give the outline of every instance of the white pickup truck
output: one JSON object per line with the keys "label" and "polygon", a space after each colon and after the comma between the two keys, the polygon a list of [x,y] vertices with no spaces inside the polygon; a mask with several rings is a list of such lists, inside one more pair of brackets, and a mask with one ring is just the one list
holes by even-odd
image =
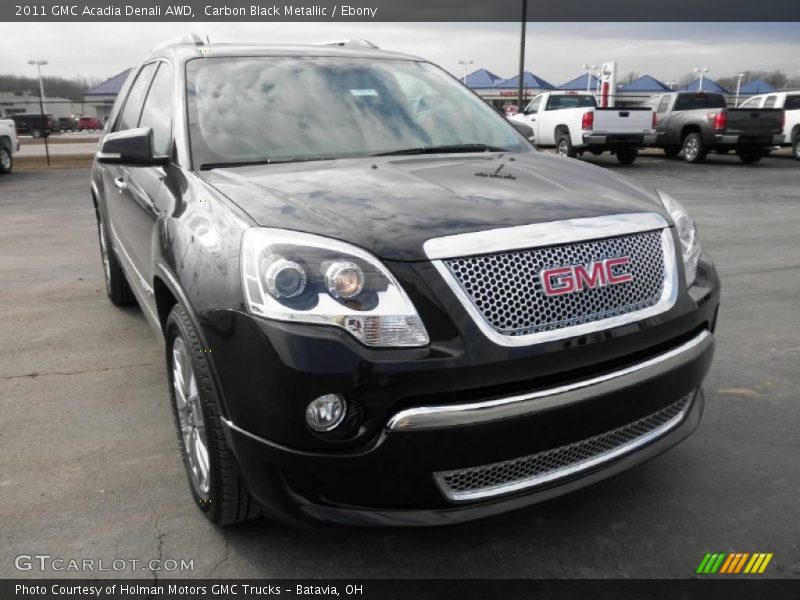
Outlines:
{"label": "white pickup truck", "polygon": [[16,129],[14,121],[0,114],[0,174],[7,174],[11,172],[13,167],[13,154],[19,150],[19,143],[16,134]]}
{"label": "white pickup truck", "polygon": [[795,158],[800,161],[800,91],[792,92],[777,92],[752,96],[738,107],[744,109],[783,108],[785,112],[784,133],[782,146],[791,146]]}
{"label": "white pickup truck", "polygon": [[654,114],[651,108],[599,108],[593,93],[566,92],[545,92],[534,97],[524,110],[508,118],[529,125],[533,130],[535,145],[542,147],[556,147],[559,155],[573,157],[588,151],[596,155],[611,151],[623,165],[633,163],[638,155],[638,148],[655,143]]}

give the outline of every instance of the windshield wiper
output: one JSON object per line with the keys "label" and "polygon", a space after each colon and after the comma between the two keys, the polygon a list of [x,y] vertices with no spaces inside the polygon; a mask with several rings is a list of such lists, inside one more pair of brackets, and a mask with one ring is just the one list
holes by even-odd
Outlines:
{"label": "windshield wiper", "polygon": [[273,159],[263,159],[248,161],[239,161],[212,163],[204,163],[200,165],[199,170],[211,170],[221,168],[232,168],[248,166],[266,165],[313,161],[330,160],[335,160],[335,157],[294,157],[296,158]]}
{"label": "windshield wiper", "polygon": [[460,144],[442,145],[417,147],[378,153],[371,155],[374,156],[410,155],[421,154],[450,153],[483,152],[510,152],[509,149],[478,143],[469,143],[465,144]]}

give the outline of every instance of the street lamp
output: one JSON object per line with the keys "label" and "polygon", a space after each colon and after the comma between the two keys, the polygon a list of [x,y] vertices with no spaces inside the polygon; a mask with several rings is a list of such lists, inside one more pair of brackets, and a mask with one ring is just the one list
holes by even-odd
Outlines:
{"label": "street lamp", "polygon": [[46,119],[44,109],[44,92],[41,71],[41,67],[48,64],[48,60],[28,60],[28,65],[35,65],[37,68],[39,87],[40,120],[40,130],[44,139],[47,161],[48,166],[50,166],[50,162],[49,147],[47,137]]}
{"label": "street lamp", "polygon": [[740,93],[741,85],[741,81],[742,79],[745,75],[745,73],[741,73],[737,75],[737,82],[736,95],[735,102],[734,106],[738,107]]}
{"label": "street lamp", "polygon": [[700,77],[699,80],[699,84],[698,91],[702,91],[703,82],[704,78],[704,74],[709,72],[709,70],[706,66],[702,68],[695,68],[692,70],[696,73],[699,73]]}
{"label": "street lamp", "polygon": [[591,87],[591,79],[593,72],[597,69],[597,65],[591,65],[583,64],[581,68],[587,71],[587,80],[586,91],[590,93]]}
{"label": "street lamp", "polygon": [[475,63],[472,59],[460,59],[462,60],[458,60],[458,64],[463,66],[463,82],[466,86],[467,69],[467,66]]}

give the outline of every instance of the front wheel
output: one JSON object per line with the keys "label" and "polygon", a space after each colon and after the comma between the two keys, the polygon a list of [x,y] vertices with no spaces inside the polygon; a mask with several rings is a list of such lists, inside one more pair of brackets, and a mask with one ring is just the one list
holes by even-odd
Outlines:
{"label": "front wheel", "polygon": [[218,407],[218,397],[210,372],[208,355],[201,343],[187,311],[181,305],[175,305],[167,318],[165,331],[167,354],[167,367],[174,419],[179,441],[181,454],[195,503],[210,521],[222,526],[235,524],[258,516],[262,509],[250,495],[240,475],[237,462],[225,439]]}
{"label": "front wheel", "polygon": [[37,129],[33,129],[31,133],[32,137],[35,138],[40,138],[42,137],[42,133],[41,130]]}
{"label": "front wheel", "polygon": [[11,173],[13,166],[13,161],[10,149],[3,145],[0,149],[0,174],[7,174]]}
{"label": "front wheel", "polygon": [[689,163],[700,163],[704,161],[707,154],[707,150],[704,145],[701,135],[698,133],[690,133],[685,137],[682,149],[684,160]]}
{"label": "front wheel", "polygon": [[619,163],[625,165],[629,165],[633,163],[638,156],[638,148],[623,148],[616,151],[616,156]]}
{"label": "front wheel", "polygon": [[745,164],[753,164],[759,162],[764,156],[764,150],[757,148],[755,149],[743,149],[738,151],[737,153],[741,161]]}
{"label": "front wheel", "polygon": [[793,145],[793,155],[796,160],[800,160],[800,135],[798,135],[795,139]]}
{"label": "front wheel", "polygon": [[565,157],[571,158],[575,158],[577,156],[577,152],[574,148],[568,134],[560,136],[558,143],[557,150],[558,155]]}
{"label": "front wheel", "polygon": [[127,306],[135,303],[135,298],[120,264],[111,244],[108,228],[98,211],[97,218],[98,233],[105,285],[108,297],[115,306]]}

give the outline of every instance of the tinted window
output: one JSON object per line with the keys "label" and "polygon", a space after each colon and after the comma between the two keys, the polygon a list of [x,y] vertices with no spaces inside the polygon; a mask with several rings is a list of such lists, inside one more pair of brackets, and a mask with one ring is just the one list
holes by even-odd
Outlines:
{"label": "tinted window", "polygon": [[784,106],[784,110],[796,110],[800,109],[800,95],[787,95]]}
{"label": "tinted window", "polygon": [[196,166],[219,163],[353,157],[446,145],[481,144],[517,151],[530,150],[529,146],[507,121],[445,72],[429,63],[404,60],[328,57],[210,57],[187,62],[187,94],[191,150]]}
{"label": "tinted window", "polygon": [[764,108],[774,108],[776,103],[777,97],[774,95],[770,95],[772,96],[768,96],[764,104]]}
{"label": "tinted window", "polygon": [[154,78],[146,99],[138,127],[151,127],[153,131],[153,150],[155,155],[170,155],[170,147],[172,120],[172,69],[167,63],[161,63]]}
{"label": "tinted window", "polygon": [[596,102],[593,96],[589,95],[563,95],[559,96],[551,96],[548,101],[546,110],[555,110],[580,107],[596,107]]}
{"label": "tinted window", "polygon": [[740,108],[757,108],[759,103],[761,99],[760,97],[754,97],[749,99],[740,105]]}
{"label": "tinted window", "polygon": [[136,128],[140,117],[143,102],[152,78],[153,73],[157,65],[154,63],[150,63],[142,68],[130,90],[116,127],[114,131],[119,131]]}
{"label": "tinted window", "polygon": [[673,110],[678,111],[702,109],[715,108],[726,108],[726,103],[723,95],[717,94],[691,93],[693,94],[680,94],[677,99]]}
{"label": "tinted window", "polygon": [[657,111],[659,113],[663,113],[667,111],[670,103],[671,97],[672,96],[664,96],[659,104]]}

